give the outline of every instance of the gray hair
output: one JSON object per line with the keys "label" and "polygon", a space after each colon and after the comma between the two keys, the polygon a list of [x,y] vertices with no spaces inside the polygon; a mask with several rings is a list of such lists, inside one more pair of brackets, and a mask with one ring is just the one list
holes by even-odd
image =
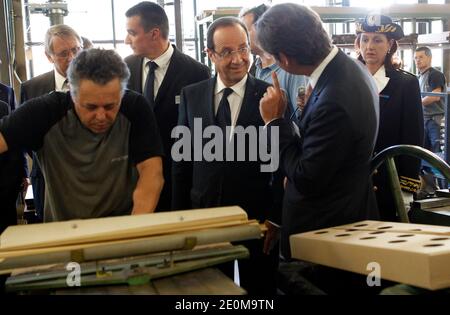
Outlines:
{"label": "gray hair", "polygon": [[264,4],[262,4],[260,5],[255,7],[249,8],[242,8],[239,14],[239,18],[242,18],[249,14],[253,14],[253,24],[255,24],[259,19],[269,8],[270,7]]}
{"label": "gray hair", "polygon": [[280,52],[292,58],[300,65],[316,65],[326,57],[332,49],[331,40],[324,28],[321,20],[318,14],[306,6],[289,3],[284,3],[273,6],[263,14],[256,24],[257,35],[261,48],[279,60]]}
{"label": "gray hair", "polygon": [[91,48],[91,49],[81,51],[72,61],[69,66],[67,73],[71,89],[72,95],[77,96],[79,87],[81,80],[90,80],[99,85],[104,85],[117,78],[119,78],[121,85],[121,95],[123,95],[127,85],[130,74],[127,66],[120,56],[113,50],[108,50],[96,48]]}
{"label": "gray hair", "polygon": [[68,38],[72,37],[76,39],[80,44],[81,45],[82,44],[82,40],[81,38],[74,29],[67,25],[59,24],[58,25],[54,25],[49,28],[46,33],[44,42],[45,52],[48,54],[52,54],[54,53],[53,48],[53,41],[54,37]]}

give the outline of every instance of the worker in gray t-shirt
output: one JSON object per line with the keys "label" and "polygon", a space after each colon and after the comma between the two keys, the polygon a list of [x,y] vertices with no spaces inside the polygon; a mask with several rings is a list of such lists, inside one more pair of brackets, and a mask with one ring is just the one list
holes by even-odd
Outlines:
{"label": "worker in gray t-shirt", "polygon": [[[425,147],[433,152],[441,152],[439,140],[440,130],[440,124],[445,112],[442,98],[437,96],[426,96],[422,98],[422,103],[425,122]],[[421,92],[429,92],[440,93],[445,92],[446,86],[444,74],[431,66],[432,56],[431,50],[427,47],[420,47],[416,50],[415,57],[415,62],[420,73],[419,80]]]}
{"label": "worker in gray t-shirt", "polygon": [[[422,100],[424,119],[424,147],[429,150],[435,153],[441,152],[440,137],[440,126],[445,113],[443,99],[438,96],[424,96]],[[415,53],[415,63],[420,73],[419,78],[421,92],[428,92],[441,93],[446,91],[446,82],[444,74],[431,66],[432,62],[432,51],[427,47],[418,47]],[[428,194],[432,195],[437,188],[438,188],[433,174],[429,166],[423,166],[423,173],[421,177],[422,183],[421,191],[424,196]]]}
{"label": "worker in gray t-shirt", "polygon": [[0,153],[10,150],[26,149],[35,151],[46,181],[44,212],[45,222],[154,212],[163,185],[162,162],[163,149],[153,113],[143,95],[125,90],[129,74],[128,68],[119,55],[112,50],[91,49],[82,52],[70,63],[68,74],[71,90],[66,93],[55,92],[29,101],[27,106],[22,106],[11,115],[0,121]]}

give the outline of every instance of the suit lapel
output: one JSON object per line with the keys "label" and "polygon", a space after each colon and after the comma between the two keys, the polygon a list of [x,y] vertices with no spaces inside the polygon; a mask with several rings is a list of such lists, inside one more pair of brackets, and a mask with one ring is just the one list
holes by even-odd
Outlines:
{"label": "suit lapel", "polygon": [[203,94],[206,99],[204,103],[203,101],[204,107],[205,105],[204,112],[205,112],[207,121],[205,125],[214,125],[215,123],[215,113],[214,109],[215,91],[215,87],[217,78],[217,74],[214,78],[209,79],[207,84],[208,84],[206,93]]}
{"label": "suit lapel", "polygon": [[339,70],[339,65],[342,60],[342,58],[346,55],[339,50],[338,54],[337,54],[325,68],[320,77],[308,100],[302,113],[302,118],[306,116],[312,106],[319,98],[322,91],[328,83],[329,81],[334,79],[334,77]]}
{"label": "suit lapel", "polygon": [[258,93],[255,87],[255,79],[249,74],[247,79],[244,97],[238,117],[236,124],[236,126],[245,126],[255,119],[255,117],[259,117],[259,107],[254,104],[258,102]]}

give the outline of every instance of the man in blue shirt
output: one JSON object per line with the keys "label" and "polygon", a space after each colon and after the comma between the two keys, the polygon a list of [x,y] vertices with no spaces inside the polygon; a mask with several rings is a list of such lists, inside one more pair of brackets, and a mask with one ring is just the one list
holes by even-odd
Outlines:
{"label": "man in blue shirt", "polygon": [[[285,115],[287,118],[296,116],[299,117],[297,103],[298,89],[302,87],[306,89],[307,81],[306,77],[302,75],[297,75],[291,74],[285,71],[278,66],[274,57],[264,51],[257,43],[255,25],[258,20],[269,7],[264,4],[248,9],[243,9],[239,16],[246,26],[249,32],[251,53],[257,57],[249,72],[257,78],[272,84],[272,73],[276,72],[281,87],[285,92],[287,97],[288,107]],[[296,115],[293,116],[294,111]]]}

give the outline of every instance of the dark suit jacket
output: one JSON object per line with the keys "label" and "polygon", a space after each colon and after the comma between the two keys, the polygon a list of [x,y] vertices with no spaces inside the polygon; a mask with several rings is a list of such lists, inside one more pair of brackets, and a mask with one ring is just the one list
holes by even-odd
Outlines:
{"label": "dark suit jacket", "polygon": [[20,103],[22,104],[26,101],[49,93],[50,92],[55,90],[54,70],[45,73],[40,75],[29,80],[25,82],[21,85],[21,96]]}
{"label": "dark suit jacket", "polygon": [[[424,133],[423,116],[419,83],[415,76],[401,70],[387,70],[385,75],[391,79],[380,94],[380,123],[378,136],[374,152],[378,153],[387,148],[395,145],[404,144],[423,146]],[[395,209],[395,205],[389,184],[385,166],[383,165],[378,170],[378,174],[374,175],[374,184],[378,189],[376,193],[377,201],[380,214],[382,220],[393,221],[397,221]],[[401,157],[396,160],[396,164],[402,188],[407,191],[413,192],[420,188],[419,173],[421,160],[408,157]]]}
{"label": "dark suit jacket", "polygon": [[375,109],[378,105],[378,96],[367,71],[340,51],[335,58],[327,65],[312,93],[302,114],[300,125],[301,138],[295,135],[289,122],[285,119],[279,119],[269,124],[270,128],[279,127],[280,135],[280,163],[288,178],[283,207],[281,248],[285,258],[290,258],[289,236],[296,233],[325,228],[371,218],[378,219],[378,214],[370,176],[370,165],[377,129],[377,118]]}
{"label": "dark suit jacket", "polygon": [[14,90],[10,87],[1,83],[0,84],[0,101],[2,101],[8,104],[10,108],[11,112],[15,110],[15,97]]}
{"label": "dark suit jacket", "polygon": [[[31,99],[45,95],[55,90],[55,85],[54,70],[47,72],[22,83],[21,88],[21,94],[20,103],[21,105],[25,102]],[[34,158],[34,162],[30,176],[33,178],[38,176],[43,177],[38,164]]]}
{"label": "dark suit jacket", "polygon": [[[163,144],[165,155],[163,161],[165,185],[158,205],[157,210],[170,210],[171,190],[171,148],[174,142],[171,136],[172,129],[177,125],[179,101],[175,99],[179,97],[182,87],[210,78],[210,72],[209,68],[181,52],[174,46],[174,52],[165,76],[156,96],[154,112],[157,121]],[[142,86],[143,82],[142,73],[142,69],[143,57],[133,55],[125,58],[131,74],[129,81],[128,88],[142,94]]]}
{"label": "dark suit jacket", "polygon": [[[21,96],[20,105],[31,99],[45,95],[55,90],[55,84],[54,69],[31,79],[25,82],[21,86]],[[37,212],[38,217],[42,219],[43,217],[44,200],[45,192],[45,183],[44,178],[39,166],[37,158],[33,152],[33,163],[30,175],[32,186],[33,188],[34,202]]]}
{"label": "dark suit jacket", "polygon": [[[249,218],[262,221],[269,218],[277,222],[275,210],[272,206],[273,202],[271,187],[271,173],[264,173],[260,171],[261,161],[250,162],[247,158],[246,162],[230,161],[214,161],[174,162],[173,171],[173,200],[172,205],[174,209],[202,208],[219,206],[240,205],[248,214]],[[213,78],[187,87],[182,90],[179,118],[179,125],[188,127],[193,134],[195,118],[201,118],[203,130],[209,126],[216,125],[214,109],[214,93],[216,78]],[[245,94],[236,125],[244,127],[253,126],[265,126],[259,112],[259,101],[269,85],[265,82],[257,79],[249,75],[247,80]],[[202,139],[203,146],[211,139]],[[248,151],[249,144],[247,139],[246,147]]]}

